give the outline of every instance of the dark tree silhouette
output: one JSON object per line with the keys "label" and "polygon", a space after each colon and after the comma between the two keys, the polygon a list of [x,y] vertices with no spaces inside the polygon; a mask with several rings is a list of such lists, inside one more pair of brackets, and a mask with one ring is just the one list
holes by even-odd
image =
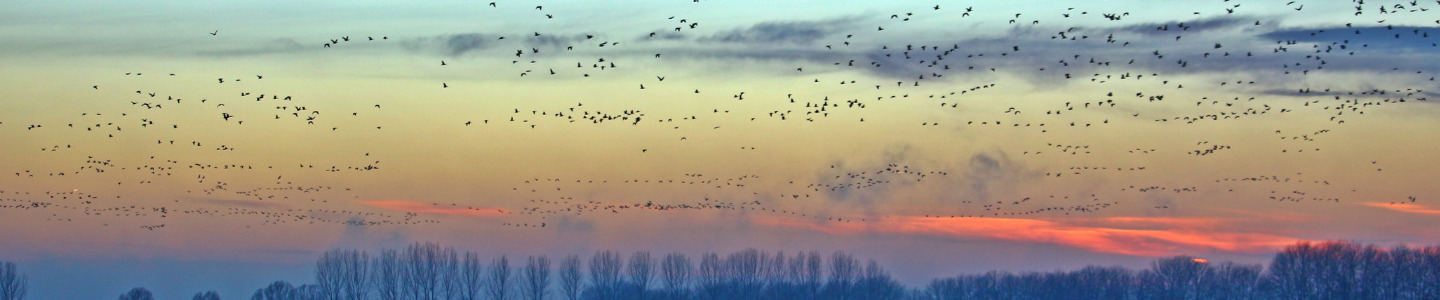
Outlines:
{"label": "dark tree silhouette", "polygon": [[137,287],[132,289],[127,292],[120,295],[118,299],[121,300],[153,300],[153,295],[149,290],[142,287]]}
{"label": "dark tree silhouette", "polygon": [[407,299],[420,300],[436,300],[441,299],[444,286],[443,281],[448,277],[444,272],[448,263],[447,250],[434,243],[415,243],[406,248],[401,257],[401,264],[403,271],[404,282],[401,294]]}
{"label": "dark tree silhouette", "polygon": [[786,257],[782,251],[777,251],[774,255],[770,255],[769,258],[762,261],[762,270],[763,280],[768,289],[778,288],[789,284],[787,270]]}
{"label": "dark tree silhouette", "polygon": [[720,299],[725,296],[724,292],[724,284],[727,280],[725,270],[717,253],[706,253],[702,255],[698,277],[698,296],[702,299]]}
{"label": "dark tree silhouette", "polygon": [[1394,265],[1394,273],[1391,279],[1393,283],[1393,297],[1397,299],[1412,299],[1419,298],[1424,295],[1435,295],[1440,294],[1440,273],[1434,270],[1440,270],[1440,256],[1435,255],[1439,252],[1435,247],[1413,249],[1408,247],[1398,246],[1390,250],[1391,261]]}
{"label": "dark tree silhouette", "polygon": [[682,299],[689,296],[686,292],[689,288],[692,273],[694,268],[689,258],[680,253],[673,253],[666,256],[662,262],[661,273],[661,277],[667,297],[674,299]]}
{"label": "dark tree silhouette", "polygon": [[218,294],[214,291],[205,291],[207,292],[196,293],[192,298],[192,300],[221,300]]}
{"label": "dark tree silhouette", "polygon": [[[297,289],[289,283],[284,281],[276,281],[265,287],[258,290],[252,295],[251,300],[297,300]],[[148,291],[146,293],[148,296]]]}
{"label": "dark tree silhouette", "polygon": [[380,300],[397,300],[401,299],[404,281],[402,268],[398,252],[393,249],[387,249],[382,251],[379,257],[375,258],[372,268],[371,276],[376,296]]}
{"label": "dark tree silhouette", "polygon": [[1251,297],[1256,291],[1262,269],[1261,265],[1242,265],[1229,262],[1211,264],[1211,275],[1208,280],[1201,282],[1199,294],[1202,299],[1243,299]]}
{"label": "dark tree silhouette", "polygon": [[0,262],[0,300],[22,300],[26,296],[28,280],[26,276],[18,271],[16,265],[12,262]]}
{"label": "dark tree silhouette", "polygon": [[767,298],[773,299],[777,298],[786,299],[807,299],[807,288],[804,284],[804,275],[807,256],[805,252],[797,252],[795,256],[787,258],[783,253],[778,253],[771,258],[767,272],[767,287],[765,293]]}
{"label": "dark tree silhouette", "polygon": [[1117,267],[1088,266],[1082,269],[1072,273],[1075,289],[1074,293],[1068,293],[1082,299],[1120,299],[1132,294],[1132,284],[1130,280],[1134,274],[1129,270]]}
{"label": "dark tree silhouette", "polygon": [[335,249],[322,254],[316,266],[316,283],[320,290],[322,300],[364,300],[369,295],[371,278],[369,267],[371,259],[364,251]]}
{"label": "dark tree silhouette", "polygon": [[323,295],[319,287],[313,284],[305,284],[295,288],[290,296],[290,299],[299,300],[303,300],[322,299]]}
{"label": "dark tree silhouette", "polygon": [[1149,269],[1133,272],[1117,267],[1090,267],[1070,272],[1032,273],[1016,274],[993,272],[933,280],[921,293],[927,299],[1282,299],[1440,299],[1440,247],[1413,247],[1399,246],[1389,249],[1349,242],[1301,242],[1280,251],[1263,272],[1260,265],[1243,265],[1226,262],[1216,263],[1186,255],[1155,260]]}
{"label": "dark tree silhouette", "polygon": [[[797,270],[799,279],[797,279],[802,290],[802,299],[812,299],[817,298],[821,287],[822,265],[822,257],[818,252],[812,251],[806,254],[802,264]],[[797,257],[796,262],[802,261]]]}
{"label": "dark tree silhouette", "polygon": [[[375,258],[355,250],[331,250],[317,259],[315,283],[297,287],[280,280],[256,291],[251,300],[336,300],[379,299],[383,300],[566,299],[754,299],[758,300],[923,299],[1403,299],[1440,299],[1440,247],[1397,246],[1389,249],[1349,242],[1300,242],[1277,253],[1268,268],[1182,256],[1155,259],[1145,270],[1093,266],[1071,271],[1013,273],[993,271],[985,273],[934,279],[921,289],[909,289],[897,282],[876,260],[864,263],[843,251],[824,256],[816,252],[772,253],[749,249],[726,254],[704,253],[697,264],[683,254],[673,252],[658,262],[646,251],[637,252],[626,261],[615,251],[598,251],[590,258],[588,285],[580,268],[585,267],[578,255],[568,255],[559,263],[557,295],[549,295],[550,261],[543,256],[529,256],[522,270],[513,270],[506,255],[493,259],[488,269],[482,267],[479,255],[430,244],[413,244],[401,251],[383,250]],[[13,263],[0,263],[0,278],[8,281],[9,286],[24,286],[24,277],[14,270]],[[138,287],[120,299],[150,299],[149,292]],[[211,293],[196,294],[195,299],[213,300],[219,297]]]}
{"label": "dark tree silhouette", "polygon": [[726,269],[732,283],[729,294],[736,298],[751,299],[757,298],[759,293],[763,287],[761,268],[766,257],[763,253],[755,249],[746,249],[729,255],[726,259]]}
{"label": "dark tree silhouette", "polygon": [[561,296],[567,300],[578,300],[582,290],[583,276],[581,272],[581,263],[578,255],[568,255],[562,261],[559,268],[560,284],[560,288]]}
{"label": "dark tree silhouette", "polygon": [[478,254],[471,252],[467,252],[461,264],[458,279],[460,284],[458,294],[460,300],[478,300],[482,297],[484,273],[483,272],[483,265]]}
{"label": "dark tree silhouette", "polygon": [[461,290],[463,285],[461,273],[462,262],[460,260],[458,252],[452,247],[446,247],[441,254],[442,260],[440,264],[440,285],[441,291],[437,299],[449,300],[458,299],[462,292]]}
{"label": "dark tree silhouette", "polygon": [[525,299],[530,300],[543,300],[547,297],[550,279],[550,261],[547,257],[543,256],[530,256],[527,260],[526,266],[522,274],[522,281]]}
{"label": "dark tree silhouette", "polygon": [[836,252],[831,256],[830,271],[830,275],[822,291],[827,298],[840,300],[851,299],[850,295],[852,294],[851,288],[858,277],[860,272],[860,266],[859,261],[852,256],[842,252]]}
{"label": "dark tree silhouette", "polygon": [[1412,248],[1401,246],[1386,250],[1372,245],[1361,245],[1351,242],[1301,242],[1284,249],[1274,258],[1262,279],[1262,287],[1275,299],[1411,299],[1440,297],[1440,259],[1440,249],[1435,246]]}
{"label": "dark tree silhouette", "polygon": [[1145,295],[1152,298],[1177,299],[1196,299],[1199,295],[1201,282],[1209,279],[1211,271],[1207,263],[1189,256],[1178,256],[1154,261],[1150,270],[1142,271],[1141,275],[1142,285],[1146,287],[1144,291]]}
{"label": "dark tree silhouette", "polygon": [[648,251],[637,251],[631,257],[627,266],[626,273],[633,291],[629,291],[627,298],[640,299],[646,299],[651,282],[654,277],[655,261]]}
{"label": "dark tree silhouette", "polygon": [[490,271],[486,279],[487,281],[485,285],[487,292],[492,300],[504,300],[509,299],[513,276],[508,257],[502,256],[493,260],[489,269]]}
{"label": "dark tree silhouette", "polygon": [[621,257],[617,252],[607,250],[598,252],[592,256],[591,262],[589,268],[590,277],[592,284],[592,289],[587,292],[594,295],[585,298],[604,299],[617,299],[619,289],[621,284],[620,275],[623,263]]}
{"label": "dark tree silhouette", "polygon": [[855,291],[851,293],[856,295],[855,299],[864,299],[885,300],[890,299],[897,300],[905,298],[907,294],[906,288],[891,277],[887,271],[883,270],[877,262],[872,260],[868,262],[864,272],[855,286]]}

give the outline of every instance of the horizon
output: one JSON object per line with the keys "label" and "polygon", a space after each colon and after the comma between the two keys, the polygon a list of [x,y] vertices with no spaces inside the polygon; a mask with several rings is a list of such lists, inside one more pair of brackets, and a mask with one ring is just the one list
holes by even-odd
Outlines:
{"label": "horizon", "polygon": [[[127,3],[71,0],[17,4],[0,13],[0,80],[0,158],[0,261],[16,262],[30,277],[32,299],[102,299],[141,285],[169,299],[212,288],[234,298],[278,279],[300,284],[312,279],[315,258],[329,249],[392,250],[417,242],[435,242],[484,256],[589,254],[601,250],[699,254],[742,250],[843,252],[881,263],[908,287],[959,274],[1067,270],[1094,265],[1140,269],[1157,259],[1178,256],[1259,265],[1296,242],[1342,240],[1383,246],[1436,244],[1440,189],[1429,182],[1440,169],[1436,74],[1440,69],[1440,21],[1428,11],[1440,5],[1405,1],[1152,3],[1130,0],[1095,3],[912,1],[839,4],[815,1],[532,2],[442,1],[403,3],[370,0],[338,3],[144,1]],[[95,282],[93,289],[77,289],[60,282],[71,277]]]}
{"label": "horizon", "polygon": [[[475,253],[433,243],[414,243],[400,249],[363,250],[335,248],[320,255],[313,266],[313,282],[276,279],[254,289],[254,299],[369,299],[372,294],[381,299],[415,299],[427,299],[423,287],[427,281],[438,286],[434,299],[509,299],[493,293],[515,293],[526,299],[695,299],[845,299],[858,296],[864,299],[979,299],[1025,297],[1078,299],[1157,298],[1308,298],[1330,296],[1353,298],[1420,298],[1435,294],[1440,286],[1422,279],[1436,276],[1440,245],[1384,247],[1347,241],[1299,242],[1285,247],[1264,264],[1239,264],[1184,255],[1153,259],[1143,268],[1089,265],[1079,269],[1017,272],[997,270],[940,276],[918,284],[896,281],[896,275],[875,261],[840,251],[834,253],[763,251],[752,248],[726,253],[709,252],[699,255],[638,251],[628,254],[604,249],[587,256],[574,254],[550,258],[544,255],[481,257]],[[12,263],[0,261],[0,299],[24,299],[29,275]],[[121,295],[121,300],[140,300],[156,294],[160,298],[184,298],[169,291],[138,286]],[[247,295],[249,290],[228,293],[237,283],[229,282],[224,289],[201,289],[193,299],[216,300],[200,296]],[[165,285],[176,285],[175,278],[167,278]],[[499,292],[494,286],[508,287]],[[18,298],[14,297],[18,279]]]}

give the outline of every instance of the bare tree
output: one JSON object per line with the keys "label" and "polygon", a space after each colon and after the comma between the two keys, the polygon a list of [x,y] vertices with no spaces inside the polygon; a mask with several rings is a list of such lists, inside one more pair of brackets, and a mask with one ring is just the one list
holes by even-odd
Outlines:
{"label": "bare tree", "polygon": [[507,256],[502,256],[493,260],[490,269],[487,279],[486,289],[491,298],[497,300],[505,300],[509,298],[509,290],[512,283],[511,279],[512,275]]}
{"label": "bare tree", "polygon": [[437,299],[451,300],[458,299],[460,295],[462,286],[461,263],[456,250],[452,247],[446,247],[441,254],[442,260],[440,263],[440,281],[441,291]]}
{"label": "bare tree", "polygon": [[594,288],[598,290],[602,299],[611,299],[615,293],[619,289],[620,281],[620,274],[623,263],[618,252],[607,250],[599,252],[592,256],[591,263],[589,267],[591,280],[594,284]]}
{"label": "bare tree", "polygon": [[867,264],[856,286],[857,287],[852,294],[857,296],[858,299],[872,299],[876,300],[893,299],[897,300],[902,299],[905,295],[905,288],[892,278],[888,272],[884,270],[876,261],[870,260]]}
{"label": "bare tree", "polygon": [[763,284],[761,270],[765,260],[767,260],[768,255],[756,249],[752,248],[729,254],[725,261],[726,270],[732,283],[731,292],[734,297],[748,299],[752,299],[758,297],[758,293],[763,289]]}
{"label": "bare tree", "polygon": [[1112,299],[1125,298],[1132,288],[1131,283],[1133,276],[1131,271],[1120,267],[1108,267],[1088,266],[1080,270],[1073,272],[1077,286],[1077,291],[1068,294],[1074,297],[1085,299]]}
{"label": "bare tree", "polygon": [[648,251],[637,251],[631,257],[627,269],[627,275],[630,281],[639,287],[642,298],[645,291],[649,289],[650,284],[654,277],[655,261]]}
{"label": "bare tree", "polygon": [[[1402,299],[1414,299],[1419,298],[1423,293],[1426,280],[1435,281],[1440,281],[1440,278],[1427,279],[1424,264],[1425,260],[1424,255],[1419,249],[1415,249],[1405,246],[1397,246],[1391,249],[1392,261],[1396,268],[1394,277],[1397,281],[1395,285],[1395,297]],[[1440,275],[1440,272],[1432,272],[1436,274],[1427,274],[1430,275]],[[1440,271],[1440,266],[1434,269]]]}
{"label": "bare tree", "polygon": [[407,299],[422,300],[438,300],[442,287],[444,259],[443,252],[440,246],[434,243],[415,243],[406,248],[402,256],[402,265],[404,272],[403,294]]}
{"label": "bare tree", "polygon": [[763,271],[765,278],[764,280],[772,284],[781,283],[787,283],[788,279],[786,271],[787,263],[786,257],[783,252],[776,252],[770,259],[764,262]]}
{"label": "bare tree", "polygon": [[193,296],[191,300],[221,300],[218,294],[214,291],[205,291],[207,292],[198,293]]}
{"label": "bare tree", "polygon": [[484,278],[483,265],[479,258],[478,254],[471,252],[466,252],[460,266],[458,274],[459,288],[458,295],[460,300],[477,300],[481,299]]}
{"label": "bare tree", "polygon": [[297,300],[303,300],[320,299],[322,298],[322,294],[318,286],[314,284],[304,284],[293,289],[288,299]]}
{"label": "bare tree", "polygon": [[[1264,281],[1273,298],[1282,299],[1315,299],[1328,298],[1351,299],[1371,299],[1394,298],[1401,293],[1410,293],[1406,286],[1393,281],[1391,272],[1406,272],[1402,268],[1386,267],[1395,263],[1395,255],[1371,246],[1363,246],[1353,242],[1333,241],[1319,243],[1301,242],[1283,249],[1271,262]],[[1424,274],[1415,274],[1419,277],[1406,279],[1434,284],[1437,272],[1432,272],[1428,277]],[[1430,270],[1440,270],[1435,263],[1431,263]],[[1426,247],[1427,252],[1434,247]]]}
{"label": "bare tree", "polygon": [[369,255],[361,251],[334,249],[322,254],[316,265],[316,283],[320,291],[322,300],[363,300],[369,292]]}
{"label": "bare tree", "polygon": [[691,275],[693,272],[693,266],[689,258],[681,253],[673,253],[666,256],[662,263],[662,279],[664,287],[666,291],[678,298],[682,295],[675,295],[688,288]]}
{"label": "bare tree", "polygon": [[831,257],[830,277],[826,285],[825,290],[836,299],[849,299],[854,283],[860,274],[861,269],[859,261],[852,256],[843,252],[835,252]]}
{"label": "bare tree", "polygon": [[[276,281],[265,287],[258,290],[252,295],[251,300],[295,300],[296,288],[289,283],[284,281]],[[149,295],[149,291],[145,291],[146,295]],[[122,300],[126,300],[127,299],[122,297]]]}
{"label": "bare tree", "polygon": [[27,286],[28,278],[23,274],[18,272],[16,265],[12,262],[0,262],[0,300],[20,300],[24,299],[27,291]]}
{"label": "bare tree", "polygon": [[[1209,263],[1210,274],[1202,284],[1199,298],[1206,299],[1243,299],[1252,295],[1262,269],[1260,265],[1241,265],[1229,262],[1222,263]],[[1397,297],[1369,297],[1373,299],[1393,299]]]}
{"label": "bare tree", "polygon": [[1152,289],[1154,297],[1170,299],[1196,299],[1199,295],[1200,284],[1211,276],[1211,271],[1206,260],[1200,260],[1186,256],[1177,256],[1172,258],[1160,259],[1152,262],[1152,268],[1143,272],[1141,279],[1145,281],[1147,287]]}
{"label": "bare tree", "polygon": [[522,273],[525,299],[530,300],[542,300],[546,297],[549,284],[550,270],[550,263],[549,259],[543,256],[531,256],[528,258],[524,272]]}
{"label": "bare tree", "polygon": [[787,280],[793,284],[795,288],[796,297],[800,299],[813,299],[818,292],[820,285],[822,259],[819,253],[814,251],[810,252],[798,252],[794,257],[790,259],[787,265],[786,274]]}
{"label": "bare tree", "polygon": [[812,251],[807,254],[801,275],[803,288],[805,288],[806,299],[812,299],[818,295],[821,286],[822,262],[822,257],[817,251]]}
{"label": "bare tree", "polygon": [[378,299],[383,300],[399,300],[402,296],[402,289],[401,285],[404,280],[402,267],[398,252],[393,249],[385,249],[381,253],[375,260],[373,264],[372,279]]}
{"label": "bare tree", "polygon": [[1435,245],[1416,249],[1419,254],[1422,258],[1423,263],[1418,263],[1409,267],[1418,268],[1416,271],[1418,276],[1412,277],[1418,279],[1422,283],[1415,288],[1417,293],[1423,295],[1440,295],[1440,245]]}
{"label": "bare tree", "polygon": [[153,300],[153,296],[151,292],[146,289],[142,287],[137,287],[132,289],[127,292],[120,295],[118,299],[121,300]]}
{"label": "bare tree", "polygon": [[582,274],[580,270],[580,260],[578,255],[569,255],[563,259],[560,265],[559,273],[561,281],[561,290],[562,294],[566,300],[578,300],[580,295],[582,278]]}
{"label": "bare tree", "polygon": [[717,253],[704,253],[699,266],[698,289],[703,298],[712,299],[718,299],[723,297],[723,285],[728,281],[726,271],[718,255]]}
{"label": "bare tree", "polygon": [[805,286],[804,277],[805,264],[807,257],[805,252],[797,252],[794,256],[784,261],[778,261],[775,263],[784,263],[780,266],[775,266],[781,274],[778,281],[783,283],[780,288],[775,290],[785,298],[796,299],[805,299],[809,288]]}
{"label": "bare tree", "polygon": [[342,275],[343,279],[341,287],[343,291],[341,295],[343,300],[362,300],[367,299],[372,286],[369,274],[373,271],[369,263],[371,259],[369,254],[363,251],[352,251],[349,257],[342,266]]}

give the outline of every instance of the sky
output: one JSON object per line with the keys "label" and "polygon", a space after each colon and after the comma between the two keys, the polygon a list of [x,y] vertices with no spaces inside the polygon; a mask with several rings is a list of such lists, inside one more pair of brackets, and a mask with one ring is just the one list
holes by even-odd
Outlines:
{"label": "sky", "polygon": [[1100,264],[1139,268],[1157,257],[1184,255],[1257,264],[1296,241],[1341,239],[1383,245],[1430,245],[1439,240],[1440,190],[1434,183],[1440,139],[1435,73],[1440,72],[1438,3],[1303,1],[877,1],[494,1],[95,1],[7,1],[0,20],[0,170],[0,260],[16,262],[30,277],[35,299],[104,299],[141,285],[168,299],[214,289],[227,298],[242,297],[276,279],[308,284],[317,254],[332,248],[377,250],[430,241],[489,256],[589,254],[599,250],[699,253],[741,250],[847,252],[882,263],[903,282],[917,286],[932,278],[987,271],[1052,271]]}

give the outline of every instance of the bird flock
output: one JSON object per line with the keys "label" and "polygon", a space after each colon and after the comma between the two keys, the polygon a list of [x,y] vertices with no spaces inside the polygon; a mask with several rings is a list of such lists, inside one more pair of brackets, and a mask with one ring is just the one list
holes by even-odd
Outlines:
{"label": "bird flock", "polygon": [[[749,23],[698,11],[713,9],[745,10],[717,2],[693,0],[681,11],[639,14],[616,26],[556,28],[554,22],[620,22],[577,13],[588,3],[543,1],[466,3],[477,18],[506,17],[507,27],[451,35],[455,28],[434,28],[430,33],[361,31],[298,39],[298,55],[376,75],[345,84],[317,81],[309,63],[247,70],[248,58],[229,58],[224,67],[172,70],[118,61],[125,71],[101,72],[64,84],[66,104],[32,114],[1,106],[0,216],[34,224],[71,223],[80,228],[123,226],[142,232],[163,232],[217,221],[251,230],[298,225],[421,227],[445,223],[478,224],[504,230],[557,230],[558,219],[608,220],[659,215],[744,214],[827,222],[869,222],[901,215],[931,218],[1070,218],[1125,215],[1181,215],[1225,209],[1284,210],[1317,205],[1336,212],[1366,201],[1431,205],[1440,192],[1420,185],[1377,185],[1368,177],[1417,183],[1415,176],[1435,175],[1428,154],[1389,157],[1372,155],[1437,137],[1432,128],[1395,125],[1416,112],[1433,111],[1435,61],[1440,35],[1440,2],[1356,0],[1336,10],[1333,3],[1218,0],[1165,4],[1181,11],[1153,18],[1154,11],[1078,2],[1015,11],[990,3],[943,1],[910,7],[889,5],[836,19],[797,13],[789,20]],[[406,54],[404,78],[382,77],[390,68],[357,58],[386,48]],[[244,29],[227,27],[199,29],[181,40],[225,41]]]}

